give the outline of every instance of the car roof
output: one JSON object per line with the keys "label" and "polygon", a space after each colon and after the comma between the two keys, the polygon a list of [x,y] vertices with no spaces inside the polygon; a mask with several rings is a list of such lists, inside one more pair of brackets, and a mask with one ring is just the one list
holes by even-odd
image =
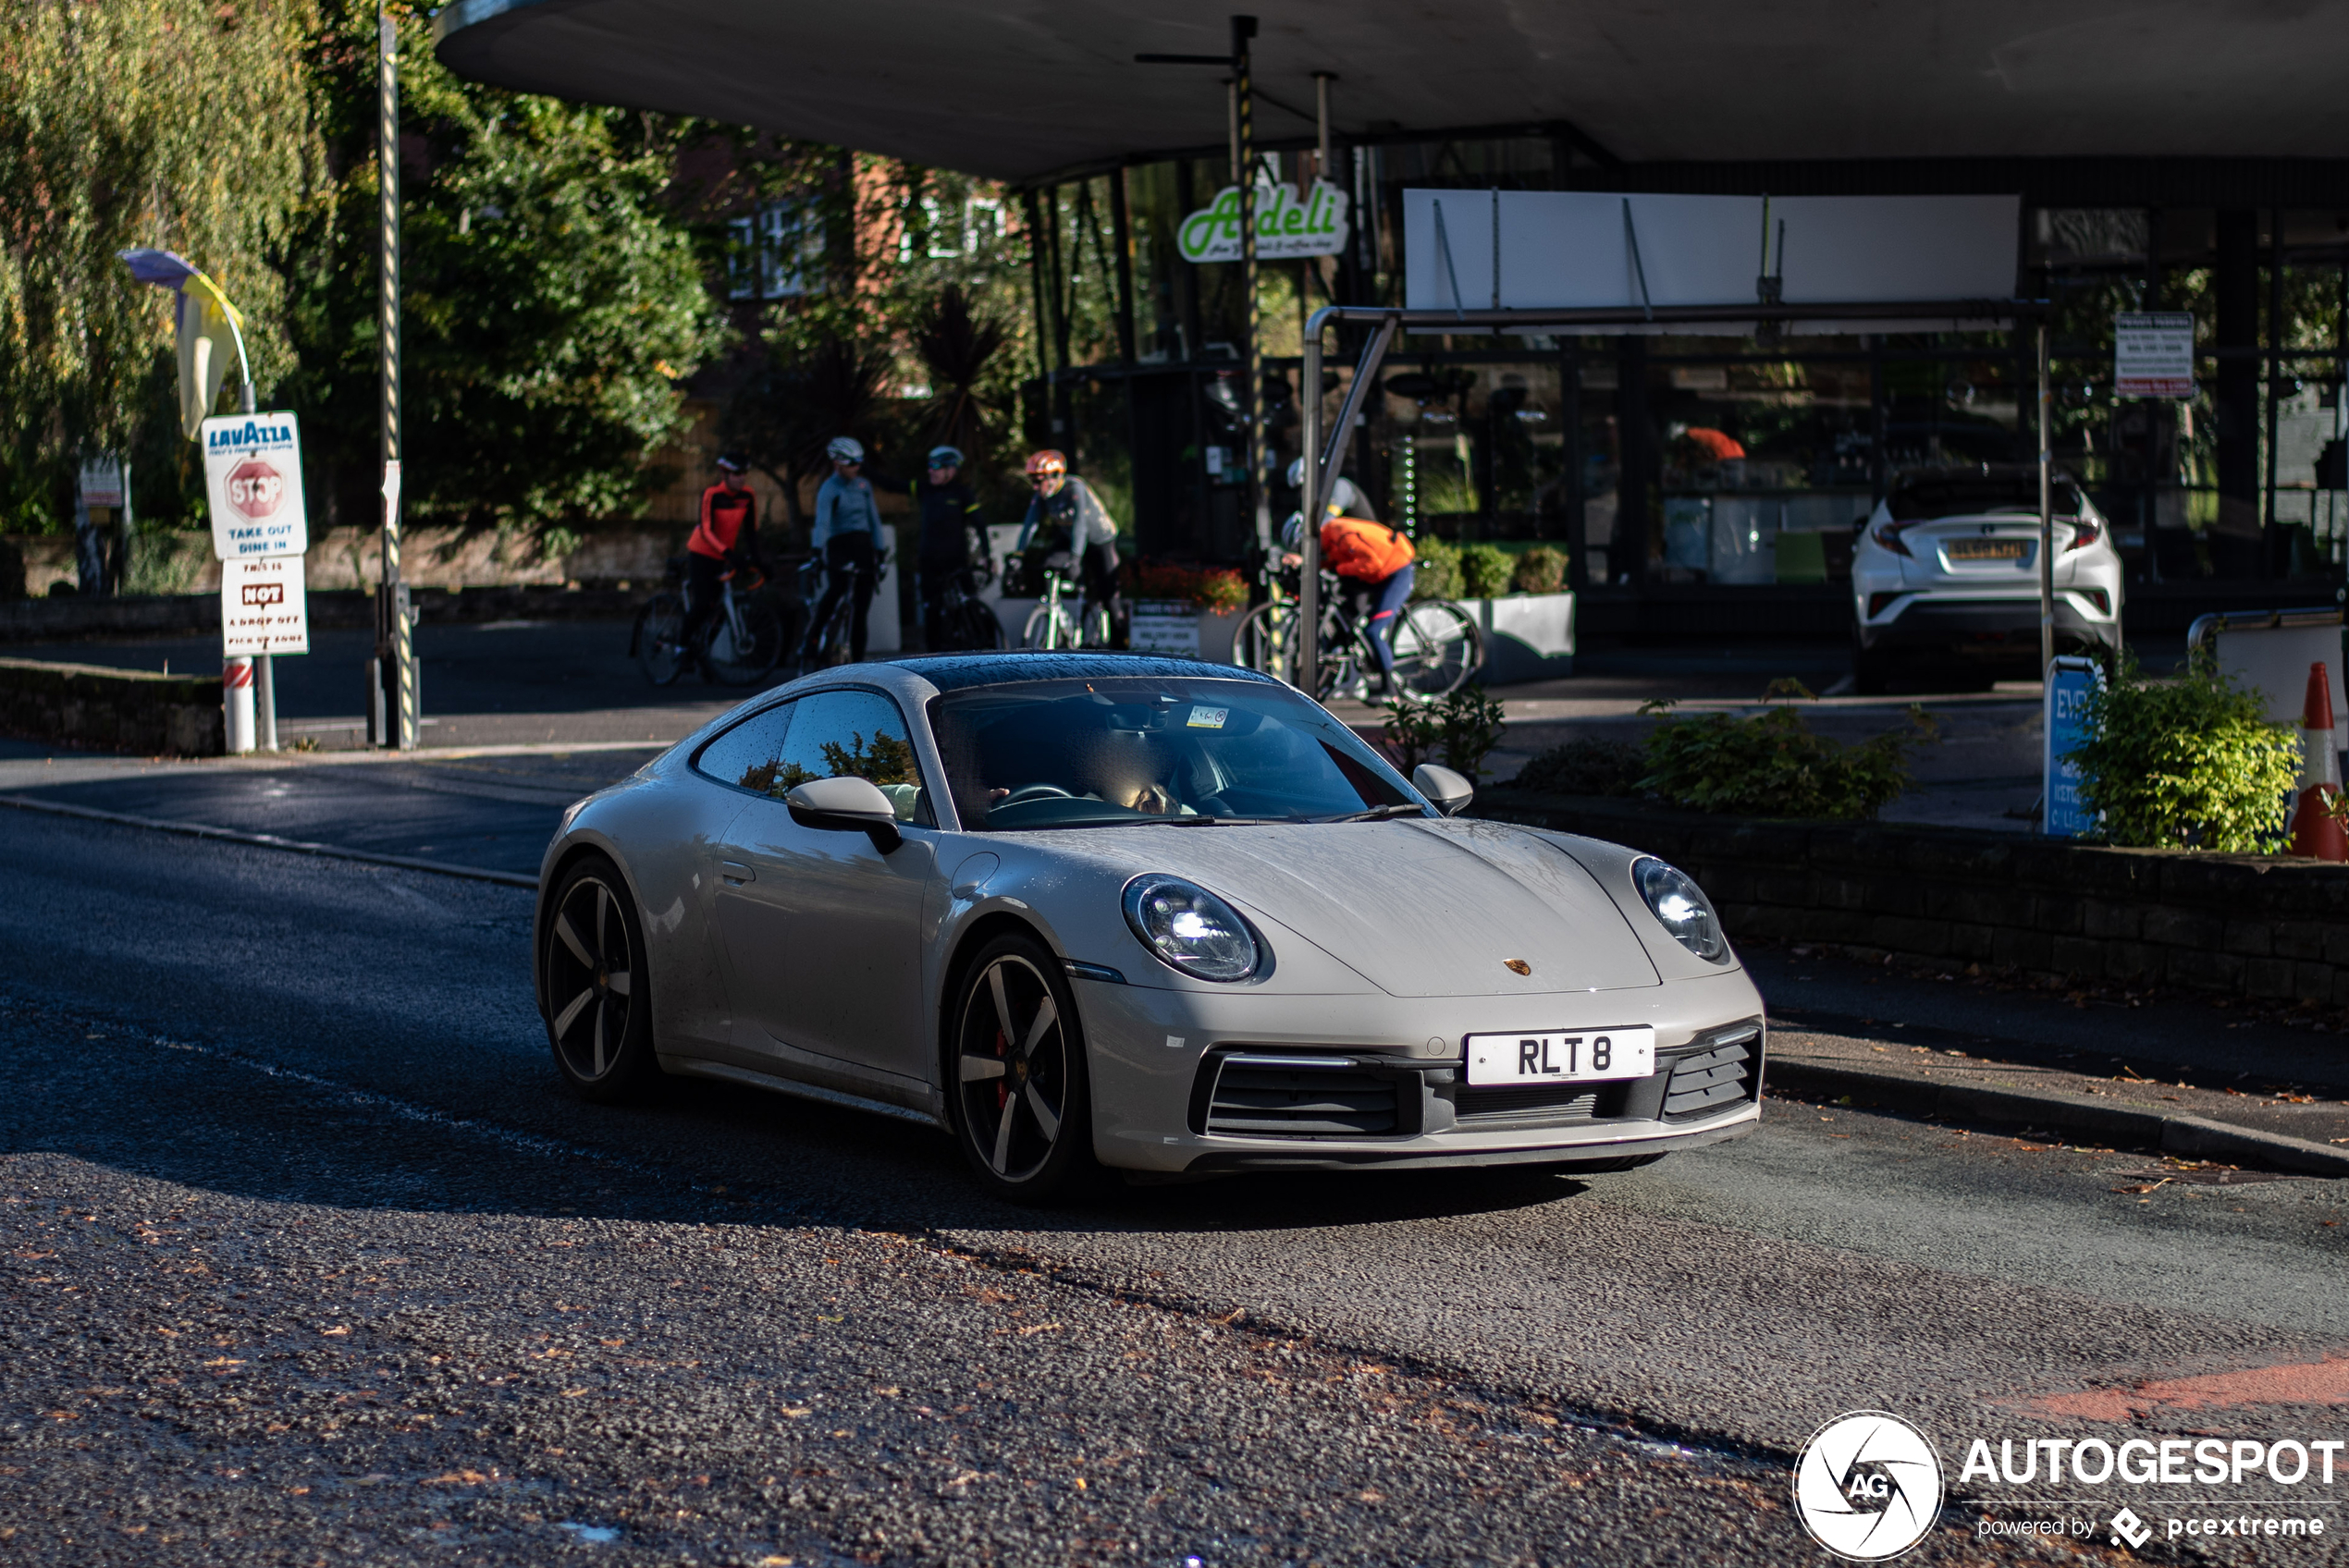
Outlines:
{"label": "car roof", "polygon": [[923,679],[941,692],[1004,683],[1075,679],[1223,679],[1281,686],[1273,678],[1239,666],[1197,659],[1092,650],[1020,650],[1002,652],[923,655],[889,661],[893,665]]}

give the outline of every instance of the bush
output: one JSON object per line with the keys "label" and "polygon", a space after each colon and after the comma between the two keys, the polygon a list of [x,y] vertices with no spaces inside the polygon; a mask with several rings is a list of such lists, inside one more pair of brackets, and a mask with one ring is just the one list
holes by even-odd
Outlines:
{"label": "bush", "polygon": [[1466,598],[1495,598],[1508,592],[1512,564],[1507,553],[1489,544],[1475,544],[1465,546],[1459,553],[1461,574]]}
{"label": "bush", "polygon": [[1510,783],[1512,788],[1574,795],[1628,796],[1639,794],[1639,783],[1648,767],[1641,746],[1621,741],[1583,738],[1545,750],[1529,761]]}
{"label": "bush", "polygon": [[1405,775],[1422,763],[1436,759],[1472,781],[1479,778],[1485,759],[1497,745],[1504,732],[1502,702],[1490,696],[1480,684],[1465,685],[1435,704],[1420,705],[1399,700],[1388,704],[1382,735],[1389,751]]}
{"label": "bush", "polygon": [[1414,600],[1454,599],[1462,596],[1462,577],[1459,549],[1448,542],[1431,533],[1416,539],[1416,567],[1412,596]]}
{"label": "bush", "polygon": [[1237,571],[1226,569],[1193,569],[1177,565],[1136,563],[1127,570],[1126,593],[1137,599],[1183,602],[1221,616],[1247,606],[1248,587]]}
{"label": "bush", "polygon": [[1518,556],[1510,579],[1510,588],[1514,593],[1543,594],[1559,592],[1564,586],[1568,562],[1565,552],[1548,545],[1538,545]]}
{"label": "bush", "polygon": [[[1777,817],[1853,819],[1870,817],[1902,792],[1909,780],[1907,754],[1911,747],[1936,735],[1936,727],[1922,708],[1911,706],[1912,731],[1888,731],[1852,747],[1813,734],[1792,707],[1777,706],[1753,720],[1720,713],[1667,721],[1650,733],[1644,748],[1649,769],[1638,785],[1672,804],[1705,811]],[[1667,704],[1650,704],[1642,711],[1657,711]]]}
{"label": "bush", "polygon": [[2228,852],[2277,852],[2287,842],[2289,808],[2301,764],[2300,745],[2291,724],[2266,720],[2260,700],[2201,661],[2177,680],[2147,680],[2129,655],[2115,679],[2090,699],[2085,717],[2094,740],[2070,756],[2081,766],[2083,801],[2102,815],[2104,841],[2131,847],[2198,849]]}

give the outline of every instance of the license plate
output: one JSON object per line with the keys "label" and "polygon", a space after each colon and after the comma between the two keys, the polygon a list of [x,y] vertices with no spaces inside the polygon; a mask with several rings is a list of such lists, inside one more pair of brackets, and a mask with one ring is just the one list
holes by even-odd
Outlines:
{"label": "license plate", "polygon": [[1607,1081],[1649,1076],[1654,1072],[1655,1035],[1652,1026],[1633,1026],[1593,1031],[1533,1035],[1474,1035],[1467,1037],[1468,1083],[1476,1085]]}
{"label": "license plate", "polygon": [[2029,542],[2022,540],[1974,539],[1950,541],[1945,547],[1951,560],[2011,560],[2023,558],[2029,552]]}

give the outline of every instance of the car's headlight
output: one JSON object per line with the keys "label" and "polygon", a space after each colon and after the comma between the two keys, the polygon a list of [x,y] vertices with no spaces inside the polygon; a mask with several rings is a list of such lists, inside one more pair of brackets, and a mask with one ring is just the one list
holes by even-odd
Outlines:
{"label": "car's headlight", "polygon": [[1662,925],[1689,951],[1707,961],[1720,962],[1729,951],[1716,914],[1703,892],[1689,876],[1658,859],[1642,858],[1634,864],[1631,874],[1643,899]]}
{"label": "car's headlight", "polygon": [[1174,970],[1206,980],[1229,983],[1248,979],[1258,971],[1265,952],[1248,924],[1225,901],[1198,886],[1170,876],[1151,875],[1135,878],[1125,889],[1123,906],[1127,922],[1145,947]]}

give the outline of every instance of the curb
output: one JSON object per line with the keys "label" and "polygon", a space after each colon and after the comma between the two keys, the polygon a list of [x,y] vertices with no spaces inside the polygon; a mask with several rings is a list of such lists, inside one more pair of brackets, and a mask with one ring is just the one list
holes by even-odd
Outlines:
{"label": "curb", "polygon": [[1933,1084],[1892,1073],[1817,1065],[1775,1058],[1765,1067],[1765,1081],[1794,1090],[1867,1095],[1888,1107],[1910,1112],[1962,1116],[1986,1121],[2097,1133],[2189,1157],[2256,1159],[2277,1168],[2335,1178],[2349,1177],[2349,1150],[2288,1135],[2243,1128],[2195,1116],[2131,1109],[2090,1096],[2054,1092]]}
{"label": "curb", "polygon": [[156,819],[0,793],[0,806],[184,836],[486,882],[514,888],[537,889],[537,876],[461,865],[392,854],[378,853],[264,834]]}

